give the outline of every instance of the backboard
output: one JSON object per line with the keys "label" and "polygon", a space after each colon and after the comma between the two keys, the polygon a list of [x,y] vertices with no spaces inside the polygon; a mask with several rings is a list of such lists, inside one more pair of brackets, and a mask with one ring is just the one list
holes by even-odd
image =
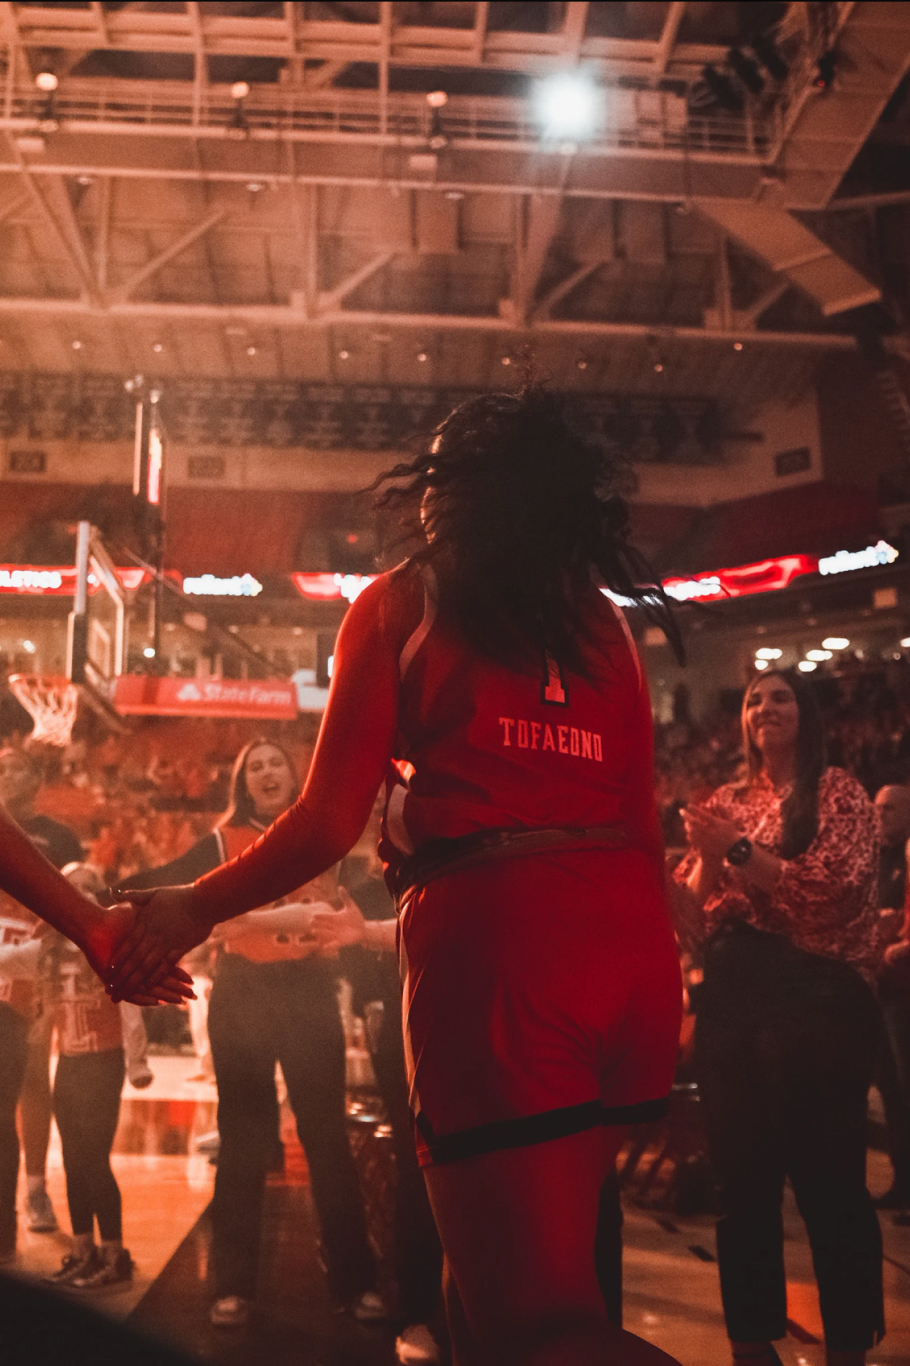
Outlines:
{"label": "backboard", "polygon": [[115,715],[114,702],[117,681],[124,669],[126,638],[126,609],[124,588],[113,562],[96,528],[84,521],[77,524],[76,579],[73,610],[68,620],[67,657],[67,678],[81,688],[87,701],[106,714]]}

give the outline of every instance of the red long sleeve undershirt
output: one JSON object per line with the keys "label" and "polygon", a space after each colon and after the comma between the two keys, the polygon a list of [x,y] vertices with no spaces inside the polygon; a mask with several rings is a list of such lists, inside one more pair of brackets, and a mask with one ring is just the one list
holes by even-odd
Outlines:
{"label": "red long sleeve undershirt", "polygon": [[275,901],[332,867],[353,847],[367,823],[379,787],[386,775],[396,736],[400,682],[399,655],[410,628],[407,602],[393,610],[390,595],[401,600],[394,578],[385,575],[362,592],[345,617],[336,643],[332,684],[308,779],[300,798],[245,852],[194,883],[203,913],[219,921]]}

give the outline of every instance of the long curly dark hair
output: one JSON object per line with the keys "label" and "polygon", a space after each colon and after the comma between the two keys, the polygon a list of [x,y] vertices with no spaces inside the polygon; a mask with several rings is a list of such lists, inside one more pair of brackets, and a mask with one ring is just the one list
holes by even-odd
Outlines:
{"label": "long curly dark hair", "polygon": [[377,507],[412,516],[419,506],[426,538],[410,559],[433,566],[439,586],[440,606],[479,653],[515,668],[536,666],[546,651],[567,667],[586,673],[581,642],[588,637],[592,583],[640,606],[648,618],[663,629],[680,662],[685,658],[679,630],[658,578],[629,541],[628,508],[618,491],[623,471],[619,463],[572,425],[559,398],[533,383],[518,393],[495,393],[474,398],[457,407],[437,428],[430,442],[412,461],[400,463],[376,479]]}
{"label": "long curly dark hair", "polygon": [[752,689],[759,680],[777,677],[784,681],[793,693],[798,708],[798,728],[796,746],[796,774],[792,791],[781,806],[782,824],[781,857],[788,860],[799,856],[807,850],[818,834],[818,786],[826,765],[826,750],[823,722],[814,687],[798,672],[792,669],[766,670],[745,691],[742,712],[742,734],[749,783],[756,779],[763,767],[763,756],[753,740],[748,726],[747,711]]}

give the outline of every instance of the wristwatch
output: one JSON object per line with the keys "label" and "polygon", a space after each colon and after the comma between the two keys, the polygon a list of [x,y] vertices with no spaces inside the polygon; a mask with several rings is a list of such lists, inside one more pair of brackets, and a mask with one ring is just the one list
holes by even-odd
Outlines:
{"label": "wristwatch", "polygon": [[726,851],[725,860],[729,865],[738,868],[746,864],[751,857],[753,850],[753,845],[751,840],[744,836],[736,840]]}

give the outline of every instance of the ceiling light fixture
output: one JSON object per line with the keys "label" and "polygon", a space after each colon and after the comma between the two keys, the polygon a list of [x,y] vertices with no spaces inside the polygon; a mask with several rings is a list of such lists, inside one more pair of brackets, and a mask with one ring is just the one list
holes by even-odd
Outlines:
{"label": "ceiling light fixture", "polygon": [[251,357],[257,355],[257,347],[254,345],[248,345],[246,349],[246,354]]}
{"label": "ceiling light fixture", "polygon": [[532,103],[545,138],[583,140],[594,136],[602,119],[604,104],[603,92],[588,74],[582,71],[554,73],[536,83],[532,92]]}
{"label": "ceiling light fixture", "polygon": [[35,85],[42,93],[51,94],[57,90],[59,85],[59,80],[55,73],[49,70],[42,70],[37,73],[35,77]]}
{"label": "ceiling light fixture", "polygon": [[83,349],[84,343],[78,339],[74,339],[71,344],[72,350],[77,351]]}
{"label": "ceiling light fixture", "polygon": [[347,361],[351,356],[351,350],[347,347],[341,347],[338,352],[338,358],[343,361]]}
{"label": "ceiling light fixture", "polygon": [[818,666],[816,662],[811,660],[806,659],[799,661],[798,666],[799,671],[806,673],[812,672],[816,670]]}
{"label": "ceiling light fixture", "polygon": [[740,341],[735,341],[733,344],[734,351],[738,352],[742,352],[743,348],[743,343]]}
{"label": "ceiling light fixture", "polygon": [[823,648],[835,651],[842,650],[848,648],[851,643],[848,638],[832,636],[824,639],[822,643]]}
{"label": "ceiling light fixture", "polygon": [[152,350],[157,354],[163,353],[164,348],[163,344],[159,342],[155,342],[152,346]]}

